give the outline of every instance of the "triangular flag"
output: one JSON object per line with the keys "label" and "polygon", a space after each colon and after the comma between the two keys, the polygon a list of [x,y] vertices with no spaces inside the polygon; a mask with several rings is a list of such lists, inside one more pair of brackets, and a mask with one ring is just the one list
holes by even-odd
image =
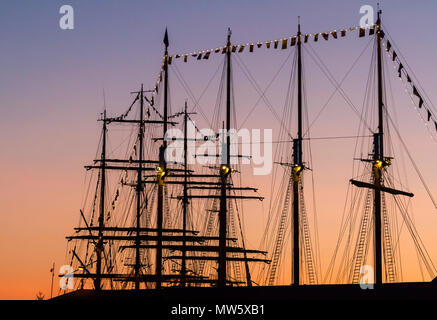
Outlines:
{"label": "triangular flag", "polygon": [[210,51],[207,51],[205,54],[203,59],[208,59],[210,55]]}
{"label": "triangular flag", "polygon": [[184,61],[186,64],[187,60],[188,55],[184,55]]}
{"label": "triangular flag", "polygon": [[401,71],[403,68],[403,67],[402,63],[399,64],[398,73],[398,74],[400,78],[402,74]]}
{"label": "triangular flag", "polygon": [[253,52],[254,44],[250,44],[250,52]]}
{"label": "triangular flag", "polygon": [[277,49],[278,45],[278,40],[275,40],[274,43],[274,48]]}
{"label": "triangular flag", "polygon": [[364,28],[360,28],[359,33],[359,37],[361,37],[365,36],[365,29]]}
{"label": "triangular flag", "polygon": [[290,42],[290,46],[294,46],[296,43],[296,36],[295,36],[291,38]]}
{"label": "triangular flag", "polygon": [[387,50],[388,52],[391,48],[391,43],[387,40],[386,52]]}
{"label": "triangular flag", "polygon": [[431,113],[427,108],[427,116],[428,116],[427,120],[430,121],[431,117]]}
{"label": "triangular flag", "polygon": [[240,45],[240,47],[238,51],[240,53],[244,50],[245,46],[244,45]]}
{"label": "triangular flag", "polygon": [[317,42],[318,40],[318,35],[320,34],[315,34],[314,37],[314,42]]}
{"label": "triangular flag", "polygon": [[309,35],[310,34],[305,34],[304,41],[305,44],[308,40],[309,36]]}
{"label": "triangular flag", "polygon": [[392,61],[396,61],[395,60],[397,56],[396,52],[393,50]]}
{"label": "triangular flag", "polygon": [[270,48],[271,42],[266,42],[266,47],[269,48]]}
{"label": "triangular flag", "polygon": [[337,32],[336,31],[332,31],[331,33],[334,38],[337,39]]}
{"label": "triangular flag", "polygon": [[422,98],[418,92],[415,86],[413,84],[413,94],[417,96],[419,99],[419,108],[422,108],[423,103],[423,99]]}
{"label": "triangular flag", "polygon": [[345,37],[346,35],[346,30],[341,30],[341,37]]}
{"label": "triangular flag", "polygon": [[232,47],[232,52],[235,52],[237,48],[237,46],[235,45],[233,46]]}
{"label": "triangular flag", "polygon": [[258,49],[259,48],[262,46],[262,42],[258,42],[257,45]]}
{"label": "triangular flag", "polygon": [[374,34],[375,30],[374,26],[372,26],[369,30],[369,36]]}
{"label": "triangular flag", "polygon": [[322,33],[323,38],[326,40],[328,40],[329,36],[329,34],[327,33]]}
{"label": "triangular flag", "polygon": [[287,44],[288,40],[287,38],[283,39],[282,40],[282,48],[280,49],[286,49],[287,48]]}

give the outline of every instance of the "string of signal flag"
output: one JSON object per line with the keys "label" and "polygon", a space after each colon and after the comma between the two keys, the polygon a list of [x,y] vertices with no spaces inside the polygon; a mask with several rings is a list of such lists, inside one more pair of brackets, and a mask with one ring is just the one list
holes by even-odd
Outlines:
{"label": "string of signal flag", "polygon": [[[388,38],[383,44],[388,56],[391,57],[395,69],[397,69],[398,76],[403,82],[405,87],[405,91],[409,94],[411,101],[425,125],[428,127],[428,123],[433,122],[437,133],[437,119],[429,107],[428,102],[424,101],[423,97],[413,82],[410,76],[406,70],[395,50],[393,49],[391,44]],[[419,111],[419,109],[426,110],[426,120]],[[413,96],[417,98],[418,102],[415,102]],[[437,142],[434,136],[431,135],[432,139]],[[406,84],[409,84],[410,90],[408,90]]]}
{"label": "string of signal flag", "polygon": [[[193,58],[198,61],[204,60],[208,60],[211,54],[225,54],[229,50],[233,53],[243,53],[246,48],[252,53],[257,48],[264,47],[268,49],[272,48],[277,49],[279,48],[283,50],[295,46],[297,42],[298,35],[295,35],[287,37],[273,40],[250,42],[243,44],[236,44],[228,46],[222,46],[211,49],[199,50],[186,53],[180,53],[166,56],[163,56],[162,65],[153,90],[151,98],[146,100],[155,113],[162,118],[162,116],[154,106],[154,101],[155,97],[159,92],[159,86],[163,79],[163,75],[165,63],[171,65],[174,60],[180,59],[187,63],[189,58]],[[404,79],[411,85],[411,92],[418,100],[418,108],[426,110],[426,120],[420,115],[426,126],[429,122],[433,121],[437,132],[437,119],[430,109],[417,88],[413,83],[410,77],[388,39],[382,44],[385,46],[387,54],[392,58],[393,63],[396,63],[399,78]],[[344,37],[350,32],[357,31],[359,38],[367,36],[374,36],[377,26],[375,25],[368,25],[364,27],[360,26],[345,28],[328,32],[310,33],[300,35],[303,39],[303,44],[309,41],[318,42],[319,39],[329,40],[329,38],[336,39]],[[385,36],[383,30],[381,30],[381,39]],[[130,110],[120,117],[126,117]],[[407,90],[413,102],[410,92]],[[150,118],[150,113],[147,114]]]}
{"label": "string of signal flag", "polygon": [[[229,50],[233,53],[243,53],[246,48],[252,53],[256,49],[263,47],[269,49],[271,48],[276,49],[280,48],[284,50],[297,44],[298,35],[295,35],[287,37],[273,40],[250,42],[243,44],[236,44],[228,46],[222,46],[210,49],[198,50],[186,53],[181,53],[165,56],[167,55],[163,55],[162,66],[152,91],[152,103],[153,101],[154,97],[159,91],[159,85],[162,81],[163,77],[164,67],[166,61],[170,66],[173,62],[173,60],[181,59],[186,63],[190,57],[197,61],[208,60],[211,54],[224,54]],[[351,27],[338,30],[337,29],[329,32],[309,33],[300,35],[303,39],[303,43],[306,43],[311,40],[317,43],[320,38],[328,41],[330,37],[334,39],[345,37],[349,32],[358,31],[359,38],[366,36],[366,30],[367,28],[369,37],[375,33],[376,25],[368,25],[365,27]]]}

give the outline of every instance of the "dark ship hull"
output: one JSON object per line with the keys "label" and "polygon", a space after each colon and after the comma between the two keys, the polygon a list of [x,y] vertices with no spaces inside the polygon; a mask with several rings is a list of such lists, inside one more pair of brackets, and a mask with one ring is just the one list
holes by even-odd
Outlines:
{"label": "dark ship hull", "polygon": [[417,300],[430,300],[437,301],[437,278],[431,282],[412,282],[384,284],[372,289],[361,289],[360,285],[352,284],[315,285],[285,286],[230,287],[225,288],[203,287],[168,287],[157,290],[153,289],[147,290],[78,290],[53,298],[52,301],[78,301],[82,300],[109,301],[113,300],[122,301],[136,301],[148,304],[162,303],[170,305],[179,303],[184,304],[192,303],[203,304],[230,303],[250,303],[265,304],[319,301],[364,301]]}

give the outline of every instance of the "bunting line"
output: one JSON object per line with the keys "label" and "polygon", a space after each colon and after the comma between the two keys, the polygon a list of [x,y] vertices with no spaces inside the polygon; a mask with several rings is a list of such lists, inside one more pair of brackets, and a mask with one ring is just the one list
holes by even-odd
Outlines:
{"label": "bunting line", "polygon": [[[395,69],[397,68],[398,77],[403,81],[405,87],[405,91],[410,95],[410,98],[414,106],[418,108],[417,110],[422,120],[427,128],[429,122],[433,122],[437,133],[437,119],[433,113],[427,102],[425,102],[421,94],[413,82],[411,78],[406,70],[403,65],[388,38],[383,45],[385,48],[387,54],[392,60]],[[420,113],[418,109],[423,109],[426,110],[426,120]],[[407,90],[406,84],[409,84],[411,90]],[[436,143],[437,141],[434,136],[432,136],[433,139]],[[414,101],[413,96],[415,96],[417,102]]]}
{"label": "bunting line", "polygon": [[[241,44],[236,44],[232,45],[228,48],[227,46],[222,46],[210,49],[193,51],[188,53],[180,53],[168,56],[168,63],[169,65],[173,63],[173,57],[175,61],[182,60],[186,63],[189,59],[196,58],[196,60],[208,60],[211,54],[225,53],[229,50],[233,53],[243,53],[246,48],[249,48],[249,52],[254,52],[254,48],[260,48],[264,46],[268,49],[272,48],[276,49],[280,48],[282,50],[295,46],[297,42],[297,35],[287,37],[273,40],[252,42]],[[366,30],[368,30],[368,36],[374,35],[376,27],[375,25],[368,25],[365,27],[352,27],[335,30],[328,32],[324,32],[303,34],[299,37],[303,37],[303,43],[307,43],[312,37],[314,42],[319,41],[319,35],[326,41],[328,41],[330,37],[334,39],[338,39],[338,33],[340,34],[340,38],[345,37],[347,33],[354,31],[359,31],[359,37],[364,37],[366,34]],[[163,59],[167,59],[165,55]]]}

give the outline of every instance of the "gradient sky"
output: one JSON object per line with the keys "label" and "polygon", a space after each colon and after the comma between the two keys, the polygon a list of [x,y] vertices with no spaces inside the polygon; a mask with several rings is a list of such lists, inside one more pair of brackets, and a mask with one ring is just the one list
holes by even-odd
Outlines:
{"label": "gradient sky", "polygon": [[[131,99],[129,92],[137,89],[142,82],[147,89],[153,87],[160,67],[163,48],[162,39],[164,30],[168,26],[171,53],[213,48],[224,45],[227,27],[232,27],[232,40],[239,44],[280,38],[296,34],[297,15],[301,15],[303,32],[324,32],[360,24],[359,7],[365,4],[376,5],[376,1],[256,1],[252,0],[214,1],[115,1],[109,0],[41,1],[1,0],[0,5],[0,159],[2,175],[0,182],[0,299],[33,299],[39,291],[50,296],[50,266],[55,261],[57,268],[65,262],[66,237],[77,223],[84,189],[84,166],[95,154],[100,129],[96,120],[103,107],[103,88],[110,115],[123,112]],[[435,77],[437,50],[435,31],[437,27],[437,3],[433,1],[393,1],[382,1],[383,22],[432,100],[437,98]],[[313,155],[318,171],[319,216],[321,244],[325,265],[329,260],[337,236],[344,198],[337,195],[344,194],[351,168],[354,144],[326,143],[315,142]],[[437,148],[398,83],[392,76],[397,103],[397,115],[406,140],[433,193],[437,196],[437,171],[435,167]],[[357,38],[314,44],[314,48],[339,80],[368,41]],[[436,235],[437,214],[416,177],[411,175],[409,187],[417,194],[415,216],[417,226],[433,258],[437,261]],[[359,122],[341,98],[333,101],[318,122],[313,136],[351,135]],[[245,53],[246,63],[262,88],[266,86],[288,53],[280,50],[272,53],[261,48],[256,54]],[[307,57],[306,67],[311,119],[332,92],[332,87]],[[207,62],[178,65],[197,96],[222,60],[220,56]],[[357,105],[361,106],[369,59],[363,61],[348,79],[345,89]],[[257,98],[246,79],[235,69],[236,100],[243,119]],[[283,106],[288,76],[285,71],[268,94],[279,114]],[[75,8],[75,30],[59,29],[59,7],[68,3]],[[278,128],[274,118],[265,120],[266,109],[262,104],[250,121],[250,127]],[[172,110],[179,110],[186,96],[175,83],[172,94]],[[218,86],[209,89],[202,105],[203,111],[211,112]],[[250,183],[261,188],[267,178],[252,177]],[[249,244],[256,247],[259,241],[253,231],[249,236]],[[407,279],[418,281],[413,268]],[[258,217],[265,219],[267,212],[257,212]]]}

